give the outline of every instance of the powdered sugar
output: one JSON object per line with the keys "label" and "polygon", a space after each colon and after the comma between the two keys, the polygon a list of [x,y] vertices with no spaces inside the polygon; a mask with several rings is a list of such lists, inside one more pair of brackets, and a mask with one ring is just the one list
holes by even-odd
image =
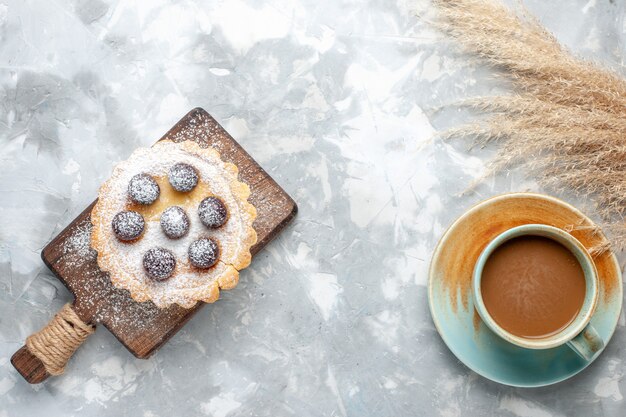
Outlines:
{"label": "powdered sugar", "polygon": [[91,247],[90,244],[92,224],[87,221],[80,224],[74,229],[74,233],[64,242],[62,249],[63,254],[67,262],[70,262],[70,266],[77,266],[81,263],[93,260],[97,254]]}

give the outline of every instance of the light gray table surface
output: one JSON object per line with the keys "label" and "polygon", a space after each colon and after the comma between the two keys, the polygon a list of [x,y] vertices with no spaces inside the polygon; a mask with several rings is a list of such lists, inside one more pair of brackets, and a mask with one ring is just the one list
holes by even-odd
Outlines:
{"label": "light gray table surface", "polygon": [[[246,0],[127,1],[105,0],[0,0],[0,416],[274,416],[507,416],[534,417],[626,415],[626,332],[623,312],[614,338],[594,365],[569,381],[541,389],[515,389],[488,381],[469,370],[449,352],[434,328],[427,304],[427,271],[432,250],[448,224],[475,202],[499,192],[542,189],[518,171],[504,173],[469,195],[460,194],[483,170],[490,151],[467,153],[465,143],[432,140],[433,134],[466,119],[466,115],[446,106],[462,98],[506,90],[489,69],[455,49],[454,44],[431,28],[428,1]],[[92,201],[113,164],[126,158],[135,147],[150,145],[195,105],[207,109],[294,198],[301,208],[296,220],[243,271],[239,286],[202,311],[150,360],[137,360],[103,327],[81,347],[68,366],[65,375],[31,387],[12,368],[9,357],[71,297],[38,258],[42,247]],[[603,0],[547,2],[534,0],[522,2],[570,49],[622,71],[626,37],[623,2]],[[580,201],[559,194],[576,205]]]}

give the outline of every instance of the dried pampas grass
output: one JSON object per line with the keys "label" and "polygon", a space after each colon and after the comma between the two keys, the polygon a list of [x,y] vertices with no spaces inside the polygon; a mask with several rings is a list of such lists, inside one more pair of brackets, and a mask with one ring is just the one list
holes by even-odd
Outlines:
{"label": "dried pampas grass", "polygon": [[499,143],[498,153],[490,165],[490,174],[515,165],[522,165],[543,185],[559,191],[570,191],[595,201],[597,212],[608,225],[614,245],[622,250],[626,245],[626,224],[624,220],[626,212],[626,81],[615,73],[572,55],[533,18],[524,13],[515,14],[495,0],[433,0],[438,12],[438,24],[465,47],[504,71],[512,80],[516,95],[466,100],[463,104],[490,113],[487,119],[445,132],[446,137],[459,136],[470,136],[481,146],[491,142]]}

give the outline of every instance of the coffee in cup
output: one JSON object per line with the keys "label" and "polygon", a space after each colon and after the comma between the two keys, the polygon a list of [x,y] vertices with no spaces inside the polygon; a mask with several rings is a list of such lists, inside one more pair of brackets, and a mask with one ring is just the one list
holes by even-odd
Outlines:
{"label": "coffee in cup", "polygon": [[598,281],[596,268],[589,254],[581,243],[567,232],[552,226],[537,224],[528,224],[512,228],[495,237],[483,250],[475,265],[472,280],[474,306],[482,320],[489,329],[508,342],[529,349],[546,349],[567,345],[585,360],[590,361],[604,348],[604,342],[590,322],[598,302]]}
{"label": "coffee in cup", "polygon": [[484,304],[491,317],[506,331],[524,338],[544,338],[561,331],[574,321],[584,302],[586,290],[584,271],[573,253],[553,239],[540,236],[526,235],[511,239],[495,249],[487,259],[482,272],[481,292]]}

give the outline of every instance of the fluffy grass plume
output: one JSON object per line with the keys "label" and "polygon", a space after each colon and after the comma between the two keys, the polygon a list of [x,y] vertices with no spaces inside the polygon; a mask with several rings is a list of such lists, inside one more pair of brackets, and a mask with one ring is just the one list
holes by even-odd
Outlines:
{"label": "fluffy grass plume", "polygon": [[[490,114],[486,119],[448,131],[445,136],[471,136],[481,146],[491,142],[499,143],[497,156],[491,161],[489,174],[521,164],[543,185],[558,191],[573,192],[594,202],[598,213],[606,223],[604,227],[610,229],[614,246],[622,250],[626,245],[626,101],[626,81],[616,73],[574,56],[557,42],[554,36],[545,30],[535,19],[523,12],[514,13],[496,0],[434,0],[438,15],[437,23],[467,50],[478,55],[510,77],[514,87],[514,95],[472,99],[462,103]],[[607,247],[598,247],[594,251],[603,251]]]}

